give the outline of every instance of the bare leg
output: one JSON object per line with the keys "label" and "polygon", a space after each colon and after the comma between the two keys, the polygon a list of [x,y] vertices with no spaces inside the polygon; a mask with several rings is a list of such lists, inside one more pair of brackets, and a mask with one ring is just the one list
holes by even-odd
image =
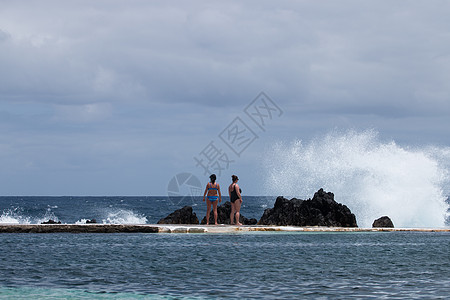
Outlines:
{"label": "bare leg", "polygon": [[235,207],[235,203],[231,203],[231,207],[230,220],[230,224],[233,225],[234,223],[234,216],[236,211]]}
{"label": "bare leg", "polygon": [[206,199],[207,203],[207,207],[206,220],[206,225],[209,225],[210,214],[211,206],[211,201],[207,200]]}
{"label": "bare leg", "polygon": [[213,209],[214,215],[215,225],[218,225],[217,221],[218,215],[217,210],[218,200],[217,200],[213,202]]}
{"label": "bare leg", "polygon": [[235,216],[236,220],[236,225],[243,225],[239,222],[240,216],[240,209],[242,202],[241,200],[237,199],[235,203],[236,212]]}

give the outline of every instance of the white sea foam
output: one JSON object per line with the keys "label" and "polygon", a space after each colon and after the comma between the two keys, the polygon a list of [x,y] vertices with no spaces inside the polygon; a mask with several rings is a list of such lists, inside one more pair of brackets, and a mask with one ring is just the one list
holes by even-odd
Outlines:
{"label": "white sea foam", "polygon": [[102,220],[103,224],[143,224],[147,223],[147,219],[144,215],[137,214],[130,210],[120,210],[106,211],[106,218]]}
{"label": "white sea foam", "polygon": [[0,217],[0,224],[21,224],[19,220],[17,218],[7,215],[2,214]]}
{"label": "white sea foam", "polygon": [[374,219],[387,214],[393,221],[396,227],[444,227],[447,207],[445,203],[447,189],[449,183],[450,148],[429,147],[416,149],[402,147],[393,142],[385,143],[380,141],[377,132],[371,130],[362,132],[350,131],[343,133],[334,132],[305,144],[298,140],[288,145],[279,143],[269,150],[265,164],[267,168],[267,194],[282,195],[289,197],[310,197],[321,187],[335,194],[335,200],[348,206],[356,216],[360,227],[370,227]]}
{"label": "white sea foam", "polygon": [[47,221],[52,220],[58,223],[59,219],[51,209],[47,209],[44,215],[39,217],[31,217],[24,214],[22,208],[10,208],[3,211],[0,217],[0,224],[40,224]]}
{"label": "white sea foam", "polygon": [[31,224],[30,218],[25,216],[21,215],[20,209],[16,208],[10,208],[12,209],[3,210],[3,211],[0,217],[0,224]]}

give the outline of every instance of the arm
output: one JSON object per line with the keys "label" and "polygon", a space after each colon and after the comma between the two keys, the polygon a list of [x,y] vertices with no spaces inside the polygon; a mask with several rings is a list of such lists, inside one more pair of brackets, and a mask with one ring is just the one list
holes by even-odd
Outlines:
{"label": "arm", "polygon": [[205,189],[203,197],[203,201],[205,201],[205,196],[206,196],[208,189],[207,191],[208,185],[209,184],[207,184]]}
{"label": "arm", "polygon": [[219,198],[219,202],[223,201],[222,200],[221,197],[221,193],[220,186],[218,183],[218,190]]}
{"label": "arm", "polygon": [[242,196],[241,198],[240,188],[238,184],[237,185],[236,183],[235,188],[236,193],[241,201],[242,203]]}

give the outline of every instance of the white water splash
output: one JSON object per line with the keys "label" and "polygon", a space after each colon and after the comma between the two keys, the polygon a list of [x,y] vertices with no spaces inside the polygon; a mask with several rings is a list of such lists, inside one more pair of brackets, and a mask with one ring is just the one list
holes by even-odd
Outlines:
{"label": "white water splash", "polygon": [[116,211],[111,211],[107,212],[107,214],[106,218],[102,220],[103,224],[145,224],[147,223],[147,219],[145,216],[137,214],[130,210],[114,210]]}
{"label": "white water splash", "polygon": [[277,144],[265,155],[267,172],[266,194],[305,198],[312,197],[315,191],[322,187],[326,190],[335,194],[335,200],[348,206],[356,216],[359,227],[371,227],[373,220],[387,214],[393,221],[396,227],[444,227],[447,207],[444,189],[449,186],[449,166],[450,148],[429,147],[421,149],[410,149],[401,147],[394,142],[384,143],[379,140],[377,132],[373,131],[356,132],[350,131],[345,133],[331,133],[306,145],[300,141],[296,141],[289,145]]}
{"label": "white water splash", "polygon": [[7,209],[2,211],[2,213],[0,217],[0,224],[31,224],[31,221],[29,217],[22,216],[21,214],[21,210],[17,208],[10,208],[12,209]]}
{"label": "white water splash", "polygon": [[42,222],[46,222],[50,220],[57,222],[59,221],[59,218],[52,212],[50,208],[47,209],[44,215],[35,217],[31,217],[24,214],[23,209],[19,207],[13,208],[3,210],[0,216],[0,224],[41,224]]}

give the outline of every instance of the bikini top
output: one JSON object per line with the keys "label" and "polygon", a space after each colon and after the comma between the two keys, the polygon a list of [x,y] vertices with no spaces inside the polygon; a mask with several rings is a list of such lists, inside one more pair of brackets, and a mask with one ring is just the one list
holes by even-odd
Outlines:
{"label": "bikini top", "polygon": [[217,185],[219,184],[215,183],[216,187],[214,187],[213,188],[212,183],[208,183],[208,191],[211,190],[216,190],[217,191],[218,190]]}

